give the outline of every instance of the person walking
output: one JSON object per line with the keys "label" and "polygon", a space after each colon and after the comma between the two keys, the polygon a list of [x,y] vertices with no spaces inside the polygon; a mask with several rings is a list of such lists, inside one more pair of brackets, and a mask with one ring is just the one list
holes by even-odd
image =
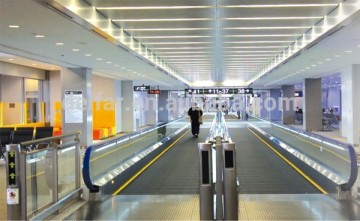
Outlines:
{"label": "person walking", "polygon": [[192,132],[193,136],[197,138],[200,131],[200,125],[202,122],[202,117],[203,113],[201,109],[195,105],[197,104],[195,103],[193,103],[192,107],[190,107],[188,111],[188,115],[190,119]]}

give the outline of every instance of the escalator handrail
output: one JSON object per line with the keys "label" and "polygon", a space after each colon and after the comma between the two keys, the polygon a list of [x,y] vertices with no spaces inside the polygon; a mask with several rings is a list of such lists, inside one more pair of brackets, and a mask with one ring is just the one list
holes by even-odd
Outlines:
{"label": "escalator handrail", "polygon": [[134,137],[135,136],[139,136],[150,132],[159,128],[175,122],[180,121],[186,118],[187,117],[181,117],[183,118],[176,119],[166,123],[160,123],[153,127],[148,128],[141,130],[122,136],[110,139],[103,142],[97,144],[91,145],[86,148],[83,160],[83,166],[82,170],[83,180],[85,184],[90,191],[91,192],[98,192],[99,188],[99,187],[93,184],[90,174],[90,166],[91,154],[98,149],[108,145],[126,140],[128,140]]}
{"label": "escalator handrail", "polygon": [[294,127],[277,123],[268,121],[254,116],[250,116],[254,118],[276,126],[290,131],[291,132],[295,132],[303,134],[309,137],[312,137],[321,140],[321,142],[326,142],[330,144],[336,145],[343,148],[346,152],[347,150],[349,154],[350,164],[350,175],[347,182],[341,185],[340,187],[342,191],[349,191],[353,185],[354,185],[357,179],[358,173],[357,156],[354,148],[352,145],[343,143],[339,141],[320,135],[311,133]]}

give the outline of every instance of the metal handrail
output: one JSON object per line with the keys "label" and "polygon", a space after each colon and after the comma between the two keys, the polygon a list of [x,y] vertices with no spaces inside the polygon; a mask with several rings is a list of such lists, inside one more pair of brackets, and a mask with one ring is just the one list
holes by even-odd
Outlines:
{"label": "metal handrail", "polygon": [[41,143],[50,142],[48,141],[56,140],[73,136],[77,136],[81,134],[80,130],[75,132],[65,133],[65,134],[57,136],[53,136],[51,137],[45,138],[34,140],[23,142],[19,143],[20,145],[24,147],[33,145]]}
{"label": "metal handrail", "polygon": [[311,139],[317,140],[323,143],[331,145],[335,145],[342,148],[349,153],[350,163],[350,175],[348,181],[340,186],[341,190],[344,191],[349,191],[351,188],[356,182],[358,174],[357,157],[356,153],[353,146],[349,144],[346,144],[336,140],[320,135],[311,133],[294,127],[277,123],[268,121],[254,116],[250,116],[254,118],[284,129],[289,130],[287,131],[294,132],[300,134],[306,135],[307,136]]}
{"label": "metal handrail", "polygon": [[185,119],[187,117],[181,117],[183,118],[176,119],[166,123],[161,123],[155,126],[156,127],[147,128],[143,130],[134,132],[135,133],[128,134],[124,136],[113,138],[97,144],[88,146],[86,149],[83,160],[83,167],[82,171],[83,177],[84,182],[90,192],[98,192],[99,190],[99,186],[95,185],[92,180],[90,174],[90,168],[91,154],[95,151],[101,148],[105,147],[109,145],[115,145],[119,143],[124,141],[129,140],[134,137],[137,136],[143,135],[175,122],[180,121]]}
{"label": "metal handrail", "polygon": [[218,136],[226,142],[231,142],[231,138],[229,134],[228,128],[226,124],[225,118],[221,111],[218,111],[216,114],[214,119],[211,125],[209,134],[206,139],[206,142],[215,142],[215,140]]}

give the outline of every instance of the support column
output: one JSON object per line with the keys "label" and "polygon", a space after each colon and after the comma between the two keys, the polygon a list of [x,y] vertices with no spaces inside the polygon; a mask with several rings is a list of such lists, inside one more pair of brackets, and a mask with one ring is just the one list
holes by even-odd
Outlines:
{"label": "support column", "polygon": [[268,97],[268,92],[261,92],[260,95],[261,103],[260,118],[265,119],[269,119],[268,112],[264,105]]}
{"label": "support column", "polygon": [[169,91],[165,90],[163,92],[162,90],[159,96],[159,101],[158,108],[159,108],[158,112],[158,116],[159,122],[168,122],[169,120],[169,112],[166,107],[169,96]]}
{"label": "support column", "polygon": [[346,137],[348,142],[353,145],[357,146],[357,151],[359,151],[360,127],[360,102],[359,98],[360,94],[360,65],[352,65],[348,66],[341,70],[341,94],[342,108],[341,106],[342,111],[341,120],[341,136]]}
{"label": "support column", "polygon": [[134,90],[132,81],[122,81],[121,88],[123,99],[123,100],[122,106],[124,107],[122,111],[122,127],[124,132],[131,132],[135,131],[134,114],[134,100],[133,96]]}
{"label": "support column", "polygon": [[[66,133],[76,131],[81,131],[80,137],[80,146],[87,146],[92,144],[92,129],[93,125],[92,118],[92,73],[91,69],[81,68],[63,68],[61,71],[61,77],[60,75],[61,83],[62,99],[63,103],[62,108],[62,128],[63,134]],[[73,91],[74,94],[68,93],[70,94],[65,95],[65,91]],[[82,102],[81,99],[78,95],[82,95]]]}
{"label": "support column", "polygon": [[115,80],[114,84],[115,84],[115,110],[116,133],[119,133],[123,131],[122,122],[122,97],[123,99],[122,92],[122,82],[119,80]]}
{"label": "support column", "polygon": [[156,125],[158,121],[158,105],[159,101],[158,96],[160,95],[155,95],[149,94],[147,95],[146,106],[146,124],[149,125]]}
{"label": "support column", "polygon": [[304,84],[304,105],[303,126],[304,130],[310,131],[315,130],[322,130],[322,91],[321,78],[317,78],[315,79],[305,79]]}
{"label": "support column", "polygon": [[282,102],[282,118],[283,124],[294,124],[295,122],[295,106],[294,102],[295,102],[294,98],[295,90],[295,86],[293,85],[283,85],[281,88],[283,101]]}
{"label": "support column", "polygon": [[265,108],[267,108],[269,112],[269,120],[272,121],[281,121],[281,113],[280,109],[279,100],[281,96],[281,90],[279,89],[270,89],[269,91],[269,95],[270,95],[268,100],[266,103]]}

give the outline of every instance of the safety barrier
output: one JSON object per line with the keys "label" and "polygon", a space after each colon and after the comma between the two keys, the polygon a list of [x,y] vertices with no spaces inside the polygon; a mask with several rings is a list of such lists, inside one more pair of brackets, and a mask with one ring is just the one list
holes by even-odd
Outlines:
{"label": "safety barrier", "polygon": [[15,144],[6,145],[6,170],[7,198],[8,220],[26,220],[30,219],[35,220],[44,219],[58,210],[71,200],[79,198],[81,193],[80,154],[80,148],[78,136],[81,132],[74,132],[61,136],[46,138]]}
{"label": "safety barrier", "polygon": [[[354,149],[351,145],[342,143],[338,141],[319,135],[289,126],[267,121],[259,118],[253,117],[254,121],[249,121],[249,125],[255,129],[274,143],[278,145],[288,153],[295,157],[315,170],[338,187],[336,194],[340,196],[343,192],[350,191],[352,187],[355,183],[358,175],[357,157]],[[304,147],[297,146],[285,141],[286,137],[279,137],[274,134],[275,131],[271,129],[277,129],[277,131],[283,131],[289,138],[289,135],[298,136],[300,140],[305,140],[307,143],[316,142],[311,149],[307,149]],[[319,146],[319,147],[317,152],[315,146]]]}
{"label": "safety barrier", "polygon": [[[211,126],[210,133],[205,143],[199,143],[198,145],[200,161],[200,219],[203,220],[224,220],[238,220],[238,189],[236,173],[236,154],[235,143],[232,143],[225,121],[223,114],[218,112]],[[214,169],[212,162],[213,149],[215,149],[216,161],[216,166]],[[214,209],[213,195],[215,191],[216,195],[216,206]],[[215,174],[216,179],[213,181],[213,174]]]}

